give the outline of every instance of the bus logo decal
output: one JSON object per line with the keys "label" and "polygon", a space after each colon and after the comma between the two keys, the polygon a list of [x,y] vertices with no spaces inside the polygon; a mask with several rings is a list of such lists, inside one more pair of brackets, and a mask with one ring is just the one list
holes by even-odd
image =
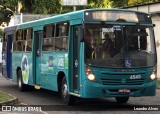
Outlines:
{"label": "bus logo decal", "polygon": [[122,84],[125,84],[126,82],[125,78],[124,80],[123,78],[121,81]]}
{"label": "bus logo decal", "polygon": [[64,58],[59,58],[58,61],[58,68],[60,69],[64,69]]}
{"label": "bus logo decal", "polygon": [[125,67],[131,67],[131,60],[127,59],[125,61]]}
{"label": "bus logo decal", "polygon": [[26,55],[23,55],[22,61],[21,61],[22,75],[24,84],[28,84],[29,76],[29,68],[28,59]]}
{"label": "bus logo decal", "polygon": [[54,60],[53,56],[49,56],[48,65],[48,69],[51,70],[53,69],[53,60]]}

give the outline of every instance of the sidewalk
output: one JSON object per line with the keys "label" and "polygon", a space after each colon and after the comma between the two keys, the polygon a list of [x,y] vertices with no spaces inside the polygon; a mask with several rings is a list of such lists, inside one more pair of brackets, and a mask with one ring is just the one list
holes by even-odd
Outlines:
{"label": "sidewalk", "polygon": [[[8,96],[12,97],[10,100],[2,102],[0,102],[0,106],[5,105],[12,105],[18,103],[18,98],[12,95],[2,91],[0,91],[0,93],[6,94],[6,96]],[[1,73],[0,72],[0,77],[3,78]]]}

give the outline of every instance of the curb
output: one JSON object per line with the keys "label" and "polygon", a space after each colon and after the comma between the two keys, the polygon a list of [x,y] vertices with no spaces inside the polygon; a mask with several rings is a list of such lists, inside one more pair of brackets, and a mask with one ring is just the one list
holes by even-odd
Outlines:
{"label": "curb", "polygon": [[0,102],[0,106],[5,105],[13,105],[17,103],[18,103],[18,98],[14,96],[13,96],[10,94],[8,94],[2,91],[0,91],[1,92],[8,95],[9,96],[13,97],[14,98],[8,101]]}

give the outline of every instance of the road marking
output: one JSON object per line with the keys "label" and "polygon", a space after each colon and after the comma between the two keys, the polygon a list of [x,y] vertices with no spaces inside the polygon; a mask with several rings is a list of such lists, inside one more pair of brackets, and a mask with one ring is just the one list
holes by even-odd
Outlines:
{"label": "road marking", "polygon": [[44,112],[46,111],[41,111],[41,113],[46,114],[50,114],[46,112]]}
{"label": "road marking", "polygon": [[23,105],[27,105],[28,104],[22,103],[19,104]]}

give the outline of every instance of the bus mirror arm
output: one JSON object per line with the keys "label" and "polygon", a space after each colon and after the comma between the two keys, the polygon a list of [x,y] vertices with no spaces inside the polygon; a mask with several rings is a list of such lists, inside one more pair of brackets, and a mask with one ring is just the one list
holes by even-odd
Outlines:
{"label": "bus mirror arm", "polygon": [[154,27],[157,25],[153,24],[153,28]]}
{"label": "bus mirror arm", "polygon": [[84,30],[82,30],[82,34],[80,40],[81,38],[80,42],[85,42],[84,35]]}
{"label": "bus mirror arm", "polygon": [[81,38],[80,42],[85,42],[84,36],[84,34]]}

